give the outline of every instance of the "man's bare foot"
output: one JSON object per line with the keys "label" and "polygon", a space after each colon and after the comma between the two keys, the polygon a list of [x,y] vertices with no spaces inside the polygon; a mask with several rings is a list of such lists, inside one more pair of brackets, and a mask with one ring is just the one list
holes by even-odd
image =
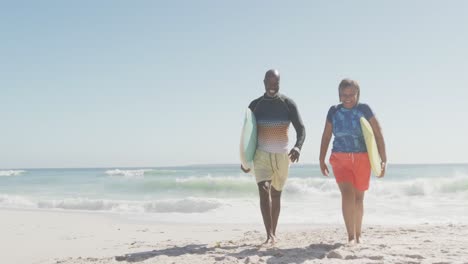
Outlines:
{"label": "man's bare foot", "polygon": [[269,235],[267,238],[261,245],[265,245],[266,244],[270,241],[271,237]]}
{"label": "man's bare foot", "polygon": [[265,245],[269,243],[271,244],[275,244],[277,240],[275,236],[271,235],[270,234],[267,238],[261,245]]}
{"label": "man's bare foot", "polygon": [[277,243],[278,241],[277,237],[275,235],[271,235],[271,244],[273,245]]}

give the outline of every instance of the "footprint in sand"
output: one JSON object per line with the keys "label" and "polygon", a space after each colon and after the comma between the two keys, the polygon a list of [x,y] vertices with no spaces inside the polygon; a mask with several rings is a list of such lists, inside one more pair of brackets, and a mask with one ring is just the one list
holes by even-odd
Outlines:
{"label": "footprint in sand", "polygon": [[251,257],[247,257],[244,262],[245,264],[254,263],[264,262],[265,261],[258,256],[249,256]]}
{"label": "footprint in sand", "polygon": [[408,254],[407,255],[403,255],[406,257],[416,259],[424,259],[424,257],[420,255],[414,254],[415,255]]}
{"label": "footprint in sand", "polygon": [[219,256],[214,258],[216,262],[217,261],[221,261],[225,259],[225,257],[223,256]]}
{"label": "footprint in sand", "polygon": [[343,259],[342,255],[339,253],[335,251],[332,251],[327,254],[327,258],[332,259]]}
{"label": "footprint in sand", "polygon": [[364,258],[367,258],[373,260],[382,260],[385,258],[382,256],[364,256]]}
{"label": "footprint in sand", "polygon": [[282,257],[285,255],[283,253],[279,252],[277,253],[275,253],[274,256],[277,257]]}

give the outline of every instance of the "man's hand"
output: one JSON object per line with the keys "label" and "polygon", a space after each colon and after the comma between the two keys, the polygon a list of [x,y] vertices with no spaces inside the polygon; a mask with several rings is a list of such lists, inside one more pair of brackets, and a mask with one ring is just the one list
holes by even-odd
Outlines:
{"label": "man's hand", "polygon": [[290,159],[293,163],[296,162],[300,161],[299,160],[300,153],[295,149],[293,148],[289,153],[288,155]]}
{"label": "man's hand", "polygon": [[246,169],[242,166],[242,163],[240,167],[241,169],[244,173],[248,173],[252,170],[250,168]]}

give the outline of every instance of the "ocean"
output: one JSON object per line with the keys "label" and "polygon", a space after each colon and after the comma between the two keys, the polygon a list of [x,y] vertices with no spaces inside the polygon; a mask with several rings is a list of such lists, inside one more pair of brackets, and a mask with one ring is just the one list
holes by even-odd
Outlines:
{"label": "ocean", "polygon": [[[77,211],[92,213],[107,213],[144,221],[154,221],[176,223],[261,223],[257,187],[253,176],[241,172],[238,165],[199,165],[193,166],[151,168],[97,168],[75,169],[26,169],[0,170],[0,208],[9,208],[34,210]],[[386,176],[382,179],[371,176],[370,190],[366,192],[364,203],[365,207],[364,224],[383,224],[468,223],[468,164],[430,165],[403,165],[389,164]],[[318,165],[293,165],[282,197],[282,207],[280,223],[301,224],[334,224],[343,222],[341,212],[341,197],[333,176],[327,177],[322,176]]]}

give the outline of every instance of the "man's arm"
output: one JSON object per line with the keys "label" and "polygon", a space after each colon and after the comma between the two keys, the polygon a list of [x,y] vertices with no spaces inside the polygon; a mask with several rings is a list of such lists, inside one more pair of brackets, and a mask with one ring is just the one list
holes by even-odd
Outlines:
{"label": "man's arm", "polygon": [[300,151],[301,151],[303,144],[305,140],[305,128],[298,110],[296,104],[290,99],[289,98],[288,103],[289,113],[290,119],[295,129],[296,133],[296,142],[294,148],[290,151],[289,155],[291,159],[292,162],[295,162],[299,160]]}

